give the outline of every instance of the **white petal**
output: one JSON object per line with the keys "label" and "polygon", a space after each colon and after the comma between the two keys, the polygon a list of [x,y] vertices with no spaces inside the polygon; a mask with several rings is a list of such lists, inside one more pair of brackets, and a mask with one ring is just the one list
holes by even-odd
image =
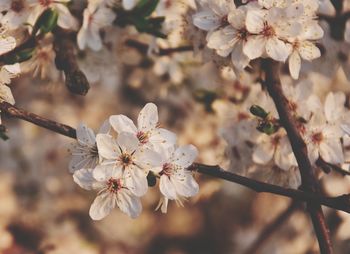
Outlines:
{"label": "white petal", "polygon": [[198,151],[196,147],[192,145],[184,145],[186,146],[181,146],[177,148],[171,160],[174,163],[184,168],[188,168],[194,161],[198,155]]}
{"label": "white petal", "polygon": [[[175,144],[177,139],[176,134],[168,130],[161,128],[159,128],[152,132],[152,134],[149,140],[152,144],[156,146],[163,145],[167,147],[167,146],[171,146]],[[158,151],[159,149],[154,148]]]}
{"label": "white petal", "polygon": [[137,133],[137,129],[135,125],[131,119],[124,115],[112,115],[114,116],[110,116],[109,121],[113,129],[118,133],[124,132],[128,132],[136,134]]}
{"label": "white petal", "polygon": [[147,175],[146,174],[143,170],[139,169],[135,166],[133,166],[127,168],[124,173],[125,185],[130,191],[134,196],[140,197],[145,195],[148,189]]}
{"label": "white petal", "polygon": [[257,146],[253,153],[252,158],[255,163],[266,165],[272,158],[274,154],[274,148],[268,140],[266,143],[262,143]]}
{"label": "white petal", "polygon": [[248,66],[250,60],[243,52],[243,44],[244,43],[240,42],[236,44],[232,51],[231,55],[231,59],[234,66],[240,71],[244,70],[244,68]]}
{"label": "white petal", "polygon": [[77,134],[77,138],[78,142],[82,143],[83,144],[94,146],[96,142],[95,137],[95,136],[94,132],[83,123],[80,123],[76,130]]}
{"label": "white petal", "polygon": [[160,183],[159,185],[161,193],[167,198],[171,200],[175,200],[177,197],[176,190],[169,178],[168,176],[164,175],[163,174],[160,178]]}
{"label": "white petal", "polygon": [[101,187],[94,177],[93,176],[92,171],[93,173],[93,169],[81,169],[74,172],[73,177],[74,181],[82,188],[88,190],[96,189],[97,187]]}
{"label": "white petal", "polygon": [[124,9],[129,10],[133,9],[135,6],[137,2],[136,0],[122,0],[122,2]]}
{"label": "white petal", "polygon": [[13,105],[14,103],[15,105],[15,101],[10,88],[8,86],[0,84],[0,101],[5,101]]}
{"label": "white petal", "polygon": [[138,118],[138,126],[139,130],[146,131],[147,131],[155,129],[157,124],[158,124],[158,112],[157,107],[155,104],[151,103],[147,103],[144,107],[140,112]]}
{"label": "white petal", "polygon": [[162,162],[162,158],[160,154],[150,149],[148,149],[146,148],[136,152],[135,155],[135,164],[141,168],[146,172],[153,169],[153,168],[161,166]]}
{"label": "white petal", "polygon": [[197,13],[192,16],[193,22],[194,25],[199,28],[203,30],[208,31],[216,28],[220,26],[220,21],[219,17],[212,12],[210,11],[203,11]]}
{"label": "white petal", "polygon": [[86,155],[88,154],[83,154],[75,155],[73,154],[72,158],[69,164],[69,171],[72,173],[76,171],[77,170],[84,168],[95,168],[95,165],[96,167],[98,161],[98,157],[94,157],[96,158]]}
{"label": "white petal", "polygon": [[16,44],[16,42],[15,38],[11,37],[0,37],[0,55],[5,53],[15,48]]}
{"label": "white petal", "polygon": [[254,10],[248,10],[246,18],[246,27],[249,32],[254,34],[258,34],[259,33],[263,30],[264,26],[264,22],[266,21],[265,17],[266,17],[267,12],[263,10],[258,10],[252,9]]}
{"label": "white petal", "polygon": [[297,79],[299,78],[299,74],[301,66],[301,59],[298,52],[297,51],[293,51],[289,58],[289,70],[291,75],[293,79]]}
{"label": "white petal", "polygon": [[280,40],[276,37],[271,37],[273,38],[269,38],[266,43],[266,53],[273,59],[277,61],[285,62],[291,52],[291,47],[287,47],[289,46],[284,42]]}
{"label": "white petal", "polygon": [[258,35],[256,36],[250,36],[247,41],[243,47],[243,51],[246,56],[250,59],[255,59],[259,57],[264,53],[265,49],[266,41],[263,37],[263,36]]}
{"label": "white petal", "polygon": [[98,134],[96,137],[96,141],[98,149],[98,152],[100,156],[106,159],[113,160],[117,158],[121,153],[117,143],[115,141],[113,137],[107,134]]}
{"label": "white petal", "polygon": [[198,183],[195,180],[192,176],[193,175],[188,174],[185,178],[186,179],[181,179],[181,181],[173,181],[175,187],[178,194],[185,197],[190,197],[194,196],[198,193],[199,189]]}
{"label": "white petal", "polygon": [[344,112],[344,108],[346,97],[344,93],[343,92],[339,92],[335,93],[331,92],[327,95],[324,106],[324,110],[326,118],[329,122],[334,122],[343,116]]}
{"label": "white petal", "polygon": [[68,29],[77,30],[78,26],[78,22],[77,21],[72,15],[68,9],[64,4],[60,3],[54,5],[59,14],[57,22],[57,25],[65,29]]}
{"label": "white petal", "polygon": [[130,193],[122,190],[123,191],[118,192],[117,197],[117,205],[120,209],[121,211],[125,213],[132,218],[135,218],[139,216],[142,210],[142,206],[141,202],[139,198],[134,196]]}
{"label": "white petal", "polygon": [[310,61],[321,56],[320,50],[312,43],[308,41],[303,41],[305,42],[301,42],[301,44],[298,50],[302,58],[306,60]]}
{"label": "white petal", "polygon": [[89,214],[92,219],[95,220],[100,220],[102,219],[110,213],[115,206],[116,204],[116,199],[115,195],[108,192],[102,192],[101,194],[96,197],[90,208]]}
{"label": "white petal", "polygon": [[123,132],[119,134],[117,138],[117,142],[119,146],[122,150],[124,152],[132,153],[136,151],[138,147],[139,143],[139,141],[135,135],[131,133],[127,132]]}
{"label": "white petal", "polygon": [[334,164],[340,164],[344,162],[344,157],[342,147],[339,139],[335,140],[334,139],[332,140],[327,140],[326,142],[322,142],[320,145],[320,156],[327,162]]}
{"label": "white petal", "polygon": [[93,176],[96,180],[101,182],[106,181],[107,181],[111,178],[117,179],[122,177],[123,173],[122,171],[122,167],[114,164],[110,164],[106,165],[100,164],[99,166],[98,164],[92,172]]}

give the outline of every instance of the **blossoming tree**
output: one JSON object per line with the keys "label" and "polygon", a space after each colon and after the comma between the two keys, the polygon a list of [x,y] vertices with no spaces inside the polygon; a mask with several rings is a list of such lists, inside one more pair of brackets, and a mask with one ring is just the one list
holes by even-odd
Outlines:
{"label": "blossoming tree", "polygon": [[[305,209],[312,221],[321,253],[334,253],[331,238],[321,205],[350,213],[350,195],[330,196],[323,194],[321,181],[331,170],[345,176],[350,175],[349,165],[350,116],[348,90],[340,89],[333,85],[322,86],[316,83],[321,74],[329,82],[340,75],[345,80],[350,79],[350,63],[348,57],[350,50],[350,0],[248,0],[244,1],[222,0],[89,0],[85,1],[65,0],[3,0],[0,4],[0,108],[2,116],[18,118],[76,140],[70,146],[71,161],[66,163],[73,180],[82,188],[97,193],[88,212],[92,220],[101,220],[110,214],[116,207],[132,218],[137,218],[142,212],[141,198],[147,194],[149,188],[159,186],[159,204],[155,208],[166,214],[170,200],[182,206],[186,200],[197,195],[201,188],[195,176],[196,172],[245,186],[256,191],[281,195],[306,204]],[[58,122],[44,118],[17,107],[10,88],[11,80],[26,74],[43,80],[64,81],[70,93],[84,96],[95,83],[101,82],[110,88],[119,79],[141,86],[148,75],[155,75],[160,83],[165,78],[170,85],[164,89],[159,83],[158,89],[167,94],[173,89],[182,89],[204,106],[208,112],[214,112],[219,125],[218,133],[226,142],[227,169],[195,162],[201,151],[192,144],[180,145],[177,139],[182,135],[162,127],[157,105],[146,100],[135,122],[124,114],[112,115],[105,120],[97,132],[82,123],[76,129]],[[1,124],[1,137],[7,140],[6,119]],[[124,51],[136,52],[144,58],[138,62],[135,54],[126,55]],[[131,72],[141,65],[147,66],[143,72]],[[219,80],[213,88],[214,79]]]}

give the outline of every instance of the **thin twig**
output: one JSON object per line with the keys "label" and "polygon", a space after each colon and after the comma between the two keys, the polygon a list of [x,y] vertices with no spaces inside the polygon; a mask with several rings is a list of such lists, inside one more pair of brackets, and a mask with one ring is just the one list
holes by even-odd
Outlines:
{"label": "thin twig", "polygon": [[[269,59],[263,59],[262,66],[265,71],[265,85],[269,94],[272,98],[276,106],[280,118],[280,122],[286,131],[292,147],[292,149],[297,161],[301,175],[302,180],[302,184],[301,188],[306,191],[315,193],[319,193],[319,189],[318,182],[314,173],[312,165],[308,157],[307,147],[299,131],[298,125],[294,115],[292,115],[290,111],[288,99],[284,96],[279,78],[279,64]],[[307,202],[307,208],[312,220],[319,245],[321,253],[330,254],[333,252],[330,236],[320,204],[313,202]]]}
{"label": "thin twig", "polygon": [[272,235],[275,232],[283,225],[285,224],[285,223],[296,210],[300,209],[301,205],[296,201],[294,200],[286,209],[264,228],[257,238],[250,246],[245,252],[245,254],[253,254],[257,252]]}
{"label": "thin twig", "polygon": [[[193,47],[191,46],[179,46],[181,47],[171,48],[160,48],[158,52],[155,53],[160,56],[169,55],[175,53],[182,52],[193,51]],[[128,46],[137,49],[140,53],[145,54],[148,52],[149,45],[138,41],[136,40],[129,39],[124,43]]]}
{"label": "thin twig", "polygon": [[[343,195],[335,197],[327,197],[309,192],[286,188],[262,182],[242,176],[227,171],[218,166],[205,165],[203,164],[195,163],[188,169],[194,170],[200,173],[232,182],[236,183],[251,189],[257,192],[263,192],[270,193],[306,202],[313,202],[324,205],[337,210],[341,210],[350,213],[350,195]],[[52,131],[74,139],[76,138],[76,130],[69,126],[41,117],[37,115],[18,108],[6,102],[0,102],[0,111],[7,116],[21,119]]]}

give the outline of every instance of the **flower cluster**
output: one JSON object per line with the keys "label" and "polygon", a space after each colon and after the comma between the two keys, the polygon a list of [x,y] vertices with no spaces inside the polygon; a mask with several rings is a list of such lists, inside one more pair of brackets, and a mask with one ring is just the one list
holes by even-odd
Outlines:
{"label": "flower cluster", "polygon": [[[242,174],[272,183],[297,188],[300,184],[300,177],[295,158],[285,130],[279,125],[278,114],[271,99],[261,88],[260,84],[251,84],[248,94],[241,105],[215,103],[215,110],[225,118],[225,123],[222,134],[228,144],[227,153],[231,162],[231,170],[237,171]],[[298,121],[298,128],[307,146],[308,156],[315,169],[321,161],[338,167],[346,164],[346,157],[347,145],[344,141],[350,133],[350,112],[346,106],[346,98],[344,92],[328,92],[323,99],[315,94],[315,88],[311,81],[302,81],[295,85],[284,78],[282,85],[283,91],[288,99],[289,109]],[[252,104],[257,104],[266,111],[268,116],[263,120],[275,125],[275,129],[262,130],[258,127],[262,122],[248,111]]]}
{"label": "flower cluster", "polygon": [[195,195],[199,188],[189,169],[197,156],[197,149],[192,145],[176,146],[176,135],[158,125],[158,114],[156,105],[152,103],[147,103],[138,116],[137,127],[131,119],[123,115],[113,115],[105,122],[96,136],[93,131],[84,125],[80,125],[77,130],[77,141],[72,150],[72,158],[69,168],[73,175],[74,181],[81,187],[88,190],[94,189],[99,191],[97,196],[90,208],[90,215],[92,219],[99,220],[105,217],[116,206],[131,217],[136,218],[141,212],[142,208],[140,199],[148,190],[147,176],[159,178],[159,186],[162,197],[159,205],[163,213],[167,211],[168,200],[174,200],[181,204],[184,199]]}
{"label": "flower cluster", "polygon": [[199,0],[200,8],[197,13],[193,15],[193,21],[194,25],[203,30],[208,32],[206,38],[208,48],[215,50],[218,55],[224,57],[231,56],[233,66],[237,72],[241,72],[244,68],[248,66],[251,60],[261,57],[268,57],[281,62],[285,62],[288,58],[290,73],[294,79],[298,79],[301,66],[301,59],[310,61],[320,56],[320,50],[315,46],[314,41],[323,37],[323,31],[315,19],[319,4],[319,0],[301,1],[263,0],[255,1],[248,1],[247,4],[236,7],[232,1],[228,0],[211,1],[205,0]]}

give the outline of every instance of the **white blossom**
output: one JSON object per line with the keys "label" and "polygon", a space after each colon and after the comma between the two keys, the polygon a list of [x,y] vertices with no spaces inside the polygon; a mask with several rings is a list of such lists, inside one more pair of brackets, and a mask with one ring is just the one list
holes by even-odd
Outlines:
{"label": "white blossom", "polygon": [[102,41],[100,35],[100,30],[105,27],[111,25],[117,15],[101,1],[94,2],[90,1],[87,8],[84,10],[83,19],[83,23],[81,28],[78,33],[77,38],[78,45],[80,49],[85,49],[87,46],[93,50],[97,51],[102,48]]}
{"label": "white blossom", "polygon": [[[83,168],[88,169],[94,169],[97,165],[99,161],[99,155],[96,142],[96,138],[93,130],[87,127],[85,124],[81,123],[76,130],[77,142],[73,145],[71,150],[72,158],[69,164],[69,169],[72,174],[75,171]],[[98,133],[107,133],[110,127],[107,120],[101,127]]]}
{"label": "white blossom", "polygon": [[29,15],[27,22],[32,25],[34,25],[35,24],[37,20],[44,11],[50,8],[58,12],[58,16],[57,25],[65,29],[69,29],[76,30],[78,27],[78,23],[76,19],[70,12],[66,4],[70,2],[72,0],[27,0],[28,4],[32,8]]}
{"label": "white blossom", "polygon": [[139,141],[134,134],[127,132],[121,132],[116,139],[107,134],[98,134],[96,138],[97,146],[99,154],[102,158],[101,162],[95,169],[94,173],[97,178],[100,171],[105,172],[106,170],[111,171],[112,176],[117,173],[122,172],[131,192],[137,196],[142,196],[147,192],[148,186],[147,179],[146,177],[149,171],[156,167],[160,164],[160,159],[159,154],[149,149],[140,149]]}
{"label": "white blossom", "polygon": [[182,204],[182,200],[186,198],[191,197],[197,194],[199,189],[198,185],[192,175],[192,172],[187,168],[191,166],[198,154],[197,148],[192,145],[185,146],[181,146],[175,149],[174,147],[170,149],[164,149],[161,154],[162,156],[162,161],[161,166],[153,170],[160,175],[160,180],[159,187],[162,194],[164,196],[161,200],[160,204],[162,212],[166,212],[167,208],[168,200],[176,200],[180,204]]}
{"label": "white blossom", "polygon": [[138,217],[142,211],[142,207],[140,199],[131,193],[128,183],[120,171],[111,171],[107,168],[101,168],[98,172],[97,177],[95,177],[95,172],[91,169],[82,169],[75,171],[73,177],[75,182],[81,187],[87,190],[98,190],[98,194],[91,206],[89,211],[90,217],[94,220],[100,220],[107,216],[117,205],[120,210],[132,218]]}
{"label": "white blossom", "polygon": [[152,103],[147,103],[144,107],[140,112],[137,121],[137,128],[131,119],[124,115],[114,115],[109,118],[110,123],[113,129],[118,133],[125,132],[132,133],[138,140],[140,145],[145,148],[154,149],[158,151],[160,146],[170,147],[174,145],[176,141],[176,135],[168,130],[159,127],[158,118],[158,113],[157,106]]}

